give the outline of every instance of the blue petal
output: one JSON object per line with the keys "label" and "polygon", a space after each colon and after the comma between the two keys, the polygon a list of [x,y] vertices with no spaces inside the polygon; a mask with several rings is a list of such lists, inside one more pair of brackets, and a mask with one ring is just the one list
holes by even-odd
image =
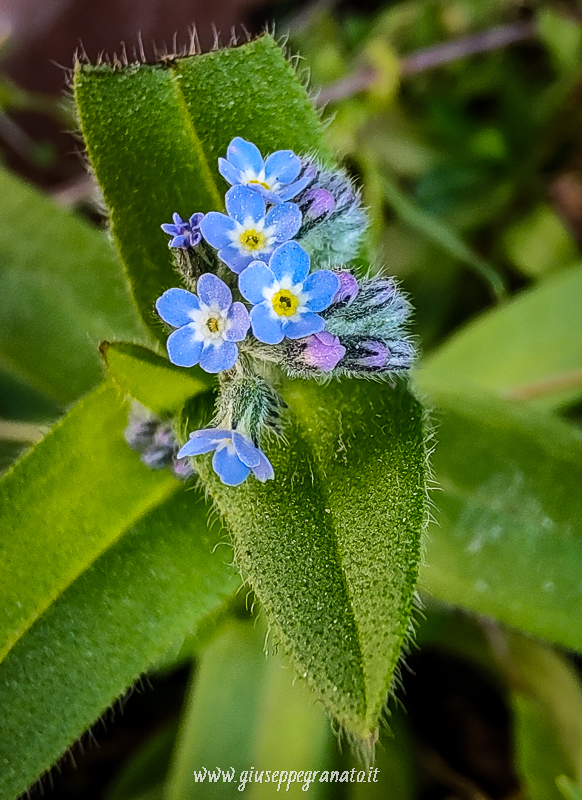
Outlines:
{"label": "blue petal", "polygon": [[175,458],[182,458],[186,456],[193,456],[203,454],[215,449],[220,442],[226,438],[230,439],[232,434],[229,430],[209,428],[196,431],[190,434],[190,439],[180,450]]}
{"label": "blue petal", "polygon": [[244,464],[249,467],[256,467],[260,462],[260,450],[246,437],[241,434],[237,431],[232,431],[232,439],[237,455]]}
{"label": "blue petal", "polygon": [[254,144],[239,137],[235,137],[231,142],[227,151],[227,157],[233,166],[240,170],[245,171],[250,169],[257,174],[263,169],[263,160],[260,152]]}
{"label": "blue petal", "polygon": [[255,305],[264,302],[263,289],[272,286],[275,280],[275,276],[270,268],[263,261],[254,261],[239,275],[239,289],[244,298]]}
{"label": "blue petal", "polygon": [[219,212],[209,212],[201,222],[200,227],[203,236],[211,245],[217,249],[228,246],[231,241],[229,234],[236,229],[236,222],[229,217]]}
{"label": "blue petal", "polygon": [[216,306],[223,312],[228,310],[232,303],[232,294],[228,286],[222,280],[212,273],[205,273],[198,278],[197,291],[201,302],[207,306]]}
{"label": "blue petal", "polygon": [[167,234],[173,236],[180,235],[180,229],[178,226],[171,224],[167,224],[165,223],[160,226],[163,231]]}
{"label": "blue petal", "polygon": [[244,224],[250,217],[253,223],[257,223],[265,217],[265,201],[259,193],[251,189],[247,186],[234,186],[225,194],[225,203],[228,214],[240,224]]}
{"label": "blue petal", "polygon": [[255,467],[251,467],[255,476],[259,481],[264,482],[274,478],[274,471],[270,462],[264,453],[259,450],[260,458],[259,464]]}
{"label": "blue petal", "polygon": [[337,275],[328,270],[317,270],[308,276],[303,286],[303,291],[310,295],[305,304],[310,311],[318,312],[322,311],[330,305],[340,287],[340,281]]}
{"label": "blue petal", "polygon": [[190,325],[186,325],[173,332],[169,337],[166,344],[170,361],[178,366],[189,367],[196,365],[199,362],[202,351],[202,342],[196,338],[194,328]]}
{"label": "blue petal", "polygon": [[193,228],[199,228],[201,222],[204,217],[204,214],[200,212],[195,212],[189,219],[189,225]]}
{"label": "blue petal", "polygon": [[250,316],[253,333],[258,340],[267,344],[277,344],[283,340],[284,336],[282,322],[279,318],[273,319],[266,304],[262,303],[251,308]]}
{"label": "blue petal", "polygon": [[178,213],[174,213],[173,216],[173,220],[175,225],[179,226],[183,224],[183,221]]}
{"label": "blue petal", "polygon": [[240,171],[232,164],[224,158],[218,158],[218,169],[221,175],[232,185],[236,185],[242,183],[242,176]]}
{"label": "blue petal", "polygon": [[291,150],[281,150],[270,155],[265,162],[265,176],[268,182],[275,180],[280,183],[288,184],[295,180],[299,174],[301,169],[301,162],[298,156]]}
{"label": "blue petal", "polygon": [[239,302],[234,302],[231,306],[227,314],[227,319],[230,324],[229,328],[224,335],[225,341],[236,342],[241,341],[246,337],[250,324],[250,319],[249,314],[245,306]]}
{"label": "blue petal", "polygon": [[178,328],[191,323],[192,319],[191,312],[199,309],[200,305],[197,296],[190,292],[180,288],[171,288],[158,298],[155,305],[158,313],[163,320],[174,327]]}
{"label": "blue petal", "polygon": [[241,462],[235,452],[230,453],[228,446],[214,453],[213,462],[213,469],[225,485],[234,486],[241,484],[248,476],[250,472],[249,468]]}
{"label": "blue petal", "polygon": [[219,258],[231,268],[237,274],[242,272],[255,258],[253,255],[241,253],[241,251],[233,245],[228,245],[230,246],[223,247],[218,253]]}
{"label": "blue petal", "polygon": [[290,276],[294,284],[303,283],[309,272],[310,266],[310,258],[306,251],[296,242],[290,241],[279,246],[274,252],[270,259],[269,266],[277,280],[281,281],[286,276]]}
{"label": "blue petal", "polygon": [[231,368],[236,362],[238,358],[238,347],[233,342],[223,341],[217,346],[210,344],[205,345],[200,358],[200,364],[201,368],[210,373],[217,373]]}
{"label": "blue petal", "polygon": [[296,322],[288,322],[284,330],[285,336],[291,339],[299,339],[315,333],[321,332],[325,327],[325,320],[321,317],[309,311],[301,315],[301,318]]}
{"label": "blue petal", "polygon": [[302,191],[309,185],[313,178],[313,176],[308,173],[300,179],[281,189],[279,192],[280,199],[284,201],[290,200]]}
{"label": "blue petal", "polygon": [[296,204],[292,203],[282,203],[273,207],[267,214],[265,220],[265,227],[273,227],[275,238],[277,242],[283,242],[292,238],[298,231],[301,226],[302,218],[301,212]]}
{"label": "blue petal", "polygon": [[169,242],[169,248],[183,248],[188,246],[188,237],[184,235],[178,235]]}

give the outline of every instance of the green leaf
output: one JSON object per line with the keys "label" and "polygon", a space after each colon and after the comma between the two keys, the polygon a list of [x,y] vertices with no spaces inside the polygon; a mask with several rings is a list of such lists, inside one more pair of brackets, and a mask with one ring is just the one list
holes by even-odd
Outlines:
{"label": "green leaf", "polygon": [[456,334],[426,360],[415,378],[421,389],[473,386],[503,396],[534,400],[537,407],[549,409],[582,397],[582,327],[580,323],[580,298],[582,294],[582,267],[577,267],[546,281],[541,285],[525,292],[503,306],[485,313]]}
{"label": "green leaf", "polygon": [[138,318],[113,249],[104,234],[71,213],[61,208],[5,171],[0,169],[0,277],[3,289],[0,298],[0,367],[60,404],[70,403],[102,381],[102,370],[97,349],[99,341],[106,337],[123,337],[145,341],[147,336]]}
{"label": "green leaf", "polygon": [[230,140],[237,135],[255,142],[265,153],[281,148],[291,148],[300,154],[317,150],[325,156],[320,121],[307,95],[279,47],[269,35],[242,46],[191,57],[169,60],[157,65],[136,65],[125,69],[80,65],[75,70],[74,88],[81,126],[89,157],[110,212],[112,231],[124,262],[140,312],[159,338],[166,339],[161,327],[153,317],[154,302],[163,289],[176,284],[166,237],[160,230],[160,224],[169,221],[173,211],[187,217],[196,211],[221,210],[227,185],[217,171],[217,158],[225,153]]}
{"label": "green leaf", "polygon": [[[28,788],[101,713],[137,679],[140,674],[194,629],[206,615],[213,612],[237,589],[240,579],[230,565],[232,558],[229,548],[216,547],[220,537],[206,529],[207,509],[199,493],[181,490],[126,530],[122,539],[107,550],[47,608],[20,640],[0,666],[0,700],[3,710],[3,723],[0,729],[0,796],[5,800],[13,800]],[[116,481],[129,490],[126,474],[114,472]],[[96,488],[85,483],[85,503]],[[86,529],[77,528],[80,540],[86,540]],[[104,505],[108,501],[97,491]]]}
{"label": "green leaf", "polygon": [[118,342],[114,343],[103,342],[100,349],[110,375],[122,391],[155,413],[163,416],[178,412],[190,397],[211,390],[213,382],[210,376],[199,368],[185,369],[174,365],[166,359],[141,346]]}
{"label": "green leaf", "polygon": [[[276,654],[265,659],[265,626],[255,621],[231,621],[227,629],[203,653],[190,690],[165,790],[165,800],[183,800],[190,797],[231,798],[240,797],[242,772],[261,774],[264,780],[248,782],[243,790],[254,800],[266,797],[271,798],[276,787],[266,779],[266,772],[300,772],[325,768],[325,761],[330,755],[333,744],[329,723],[321,706],[315,704],[303,685],[293,683],[293,675]],[[196,780],[195,773],[204,773],[204,767],[214,772],[218,766],[234,774],[232,782],[221,779],[218,788],[214,782]],[[302,798],[305,782],[282,784],[286,797]],[[320,798],[322,784],[311,783],[310,794]]]}
{"label": "green leaf", "polygon": [[582,787],[578,786],[565,775],[560,775],[556,780],[556,784],[561,792],[561,796],[567,800],[582,800]]}
{"label": "green leaf", "polygon": [[563,773],[580,783],[582,779],[582,687],[574,669],[562,656],[522,636],[508,635],[507,640],[512,672],[517,679],[517,690],[513,695],[515,758],[516,769],[521,778],[527,800],[559,800],[562,796],[555,781]]}
{"label": "green leaf", "polygon": [[367,743],[374,734],[409,624],[420,553],[420,540],[425,514],[425,457],[421,408],[406,388],[352,381],[321,387],[295,380],[283,393],[293,415],[286,430],[287,441],[272,445],[267,451],[275,469],[276,480],[262,485],[252,478],[239,488],[224,487],[211,470],[209,458],[197,458],[197,469],[220,509],[234,537],[237,557],[284,647],[299,672],[327,708],[351,734]]}
{"label": "green leaf", "polygon": [[512,626],[575,649],[582,649],[582,631],[579,622],[582,611],[582,586],[579,578],[582,568],[582,498],[579,488],[582,482],[582,434],[572,426],[530,408],[485,396],[446,392],[434,392],[438,442],[433,459],[435,478],[441,489],[436,496],[435,525],[430,526],[425,563],[421,571],[421,586],[439,599],[493,617]]}

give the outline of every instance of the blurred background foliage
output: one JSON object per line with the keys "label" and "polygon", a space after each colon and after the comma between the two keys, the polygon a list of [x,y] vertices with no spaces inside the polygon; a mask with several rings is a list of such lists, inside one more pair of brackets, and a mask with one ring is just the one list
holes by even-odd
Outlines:
{"label": "blurred background foliage", "polygon": [[[582,239],[582,9],[577,2],[519,2],[515,0],[411,0],[394,3],[318,1],[305,5],[215,1],[211,7],[176,0],[108,2],[8,0],[0,3],[3,67],[0,77],[0,135],[2,154],[0,221],[0,468],[4,469],[79,397],[100,381],[102,373],[95,343],[109,335],[147,342],[147,336],[130,307],[120,269],[116,277],[97,190],[84,168],[69,100],[60,94],[67,75],[50,61],[68,66],[79,38],[92,59],[102,49],[117,50],[123,38],[133,48],[139,29],[149,58],[153,56],[151,37],[162,51],[172,51],[172,34],[196,20],[203,48],[213,45],[212,20],[223,32],[243,23],[252,34],[273,22],[308,78],[327,124],[328,141],[362,185],[371,220],[370,246],[363,258],[370,268],[395,274],[413,299],[417,340],[427,356],[469,320],[527,290],[578,274]],[[313,785],[309,792],[319,798],[419,800],[554,800],[582,798],[582,700],[579,655],[557,651],[484,618],[469,616],[428,600],[418,624],[418,646],[407,657],[377,758],[380,784]],[[266,661],[262,655],[265,630],[248,619],[252,600],[241,595],[208,632],[201,631],[164,661],[123,704],[124,714],[110,713],[43,783],[44,797],[125,800],[234,796],[235,787],[192,786],[194,765],[282,768],[292,759],[297,769],[352,769],[350,746],[339,747],[322,711],[308,700],[276,658]],[[581,417],[582,370],[580,342],[562,342],[557,333],[553,348],[577,351],[547,382],[524,384],[513,396],[548,398],[547,407],[578,425]],[[512,346],[511,324],[496,328],[499,353]],[[28,336],[46,341],[42,353],[27,347]],[[269,797],[270,787],[253,785],[246,792]],[[106,262],[108,284],[95,279]],[[571,297],[574,315],[582,295]],[[24,186],[13,172],[38,186]]]}

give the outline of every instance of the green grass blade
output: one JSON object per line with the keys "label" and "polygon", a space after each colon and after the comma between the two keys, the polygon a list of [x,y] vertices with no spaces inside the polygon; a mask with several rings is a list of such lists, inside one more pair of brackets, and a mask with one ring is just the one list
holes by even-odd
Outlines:
{"label": "green grass blade", "polygon": [[417,375],[417,381],[422,389],[473,386],[500,395],[530,400],[542,409],[551,409],[582,397],[582,326],[580,322],[580,299],[582,295],[582,267],[576,267],[546,281],[541,285],[527,291],[502,307],[491,310],[467,325],[428,358]]}
{"label": "green grass blade", "polygon": [[103,233],[73,214],[56,206],[53,202],[5,171],[0,169],[0,278],[3,290],[0,296],[0,367],[60,404],[68,404],[99,383],[103,375],[97,348],[100,340],[107,337],[147,340],[147,334],[140,322],[130,297],[120,264],[111,245]]}

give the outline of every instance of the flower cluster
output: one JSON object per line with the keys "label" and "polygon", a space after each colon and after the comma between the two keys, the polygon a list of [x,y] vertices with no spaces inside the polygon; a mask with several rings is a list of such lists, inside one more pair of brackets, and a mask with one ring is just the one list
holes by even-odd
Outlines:
{"label": "flower cluster", "polygon": [[189,458],[214,451],[213,468],[224,484],[232,486],[242,483],[252,473],[261,483],[274,477],[273,468],[260,447],[265,432],[280,430],[280,413],[284,405],[265,375],[272,377],[274,364],[291,377],[324,378],[331,376],[389,376],[411,368],[415,352],[403,328],[411,308],[391,278],[358,278],[345,265],[356,257],[368,222],[358,191],[344,171],[325,169],[310,158],[301,158],[291,150],[278,150],[264,159],[255,144],[235,136],[218,164],[219,172],[231,186],[225,193],[225,212],[193,213],[185,223],[176,212],[172,224],[163,224],[178,272],[189,289],[170,288],[155,302],[158,315],[172,329],[166,343],[171,362],[185,368],[197,365],[209,373],[219,373],[220,390],[213,427],[195,431],[174,458]]}

